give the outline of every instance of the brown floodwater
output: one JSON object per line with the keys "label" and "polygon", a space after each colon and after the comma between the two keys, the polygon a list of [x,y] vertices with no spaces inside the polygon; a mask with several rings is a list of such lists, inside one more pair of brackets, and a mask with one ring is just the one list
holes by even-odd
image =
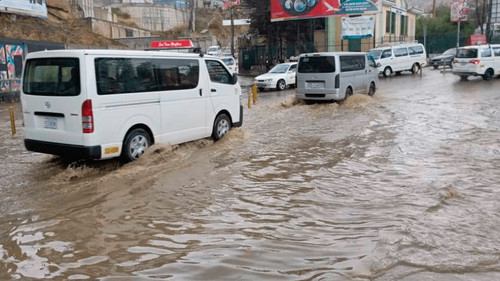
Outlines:
{"label": "brown floodwater", "polygon": [[[232,130],[223,140],[216,142],[206,139],[175,146],[154,146],[138,161],[124,165],[115,160],[91,162],[68,162],[53,156],[27,152],[24,148],[20,103],[0,103],[0,280],[407,280],[500,280],[500,78],[490,81],[474,78],[464,82],[448,73],[425,69],[422,77],[406,74],[382,79],[374,97],[357,94],[341,104],[331,103],[306,104],[293,98],[294,90],[261,92],[257,103],[245,111],[243,127]],[[14,106],[18,133],[11,137],[8,106]]]}

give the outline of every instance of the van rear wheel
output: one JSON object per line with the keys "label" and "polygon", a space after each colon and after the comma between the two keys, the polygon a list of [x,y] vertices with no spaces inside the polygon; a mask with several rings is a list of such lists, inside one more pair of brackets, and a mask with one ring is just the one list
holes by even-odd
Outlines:
{"label": "van rear wheel", "polygon": [[230,119],[229,118],[226,114],[222,113],[216,119],[214,123],[212,134],[213,141],[217,141],[221,139],[226,134],[227,134],[231,127]]}
{"label": "van rear wheel", "polygon": [[374,95],[376,90],[375,84],[376,83],[372,82],[371,81],[368,93],[368,96],[372,96]]}
{"label": "van rear wheel", "polygon": [[420,69],[420,65],[416,63],[415,62],[412,66],[411,71],[413,74],[417,73]]}
{"label": "van rear wheel", "polygon": [[494,71],[490,68],[486,70],[483,76],[482,76],[484,80],[488,81],[491,80],[494,74]]}
{"label": "van rear wheel", "polygon": [[123,144],[122,155],[121,154],[122,159],[126,162],[130,162],[136,160],[148,149],[151,144],[151,140],[149,135],[143,128],[138,128],[133,130],[127,135]]}

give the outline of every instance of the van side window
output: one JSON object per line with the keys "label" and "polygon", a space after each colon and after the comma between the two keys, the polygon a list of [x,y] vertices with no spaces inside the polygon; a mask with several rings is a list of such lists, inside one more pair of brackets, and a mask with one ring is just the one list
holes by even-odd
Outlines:
{"label": "van side window", "polygon": [[220,62],[211,60],[206,60],[206,63],[210,78],[212,82],[216,82],[226,84],[231,84],[232,78],[231,79],[232,76]]}
{"label": "van side window", "polygon": [[481,52],[481,57],[490,57],[492,56],[491,49],[487,48],[489,49],[483,49]]}
{"label": "van side window", "polygon": [[361,70],[365,69],[366,60],[364,55],[360,56],[353,55],[351,56],[341,56],[339,57],[341,69],[341,72],[345,72],[352,71]]}
{"label": "van side window", "polygon": [[398,48],[394,49],[394,53],[396,57],[398,57],[407,56],[408,54],[407,48],[405,47],[403,48]]}
{"label": "van side window", "polygon": [[158,81],[158,88],[160,91],[192,89],[197,87],[199,79],[199,64],[198,60],[188,59],[155,59],[153,68]]}
{"label": "van side window", "polygon": [[500,47],[495,47],[493,48],[494,52],[494,55],[500,57]]}
{"label": "van side window", "polygon": [[410,55],[417,54],[423,54],[424,51],[422,46],[418,45],[417,46],[413,46],[408,48],[409,53]]}
{"label": "van side window", "polygon": [[391,49],[388,49],[384,50],[381,56],[381,58],[387,58],[392,56],[392,52]]}
{"label": "van side window", "polygon": [[124,58],[97,58],[95,62],[97,89],[99,95],[147,92],[161,90],[191,89],[196,87],[198,83],[198,60],[166,59],[146,59]]}

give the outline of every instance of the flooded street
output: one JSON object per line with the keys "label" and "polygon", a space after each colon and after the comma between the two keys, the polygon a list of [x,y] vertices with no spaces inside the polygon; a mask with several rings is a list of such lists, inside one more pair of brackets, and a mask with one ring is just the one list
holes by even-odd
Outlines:
{"label": "flooded street", "polygon": [[[354,95],[342,104],[326,103],[308,105],[294,99],[294,90],[260,92],[258,102],[245,111],[243,127],[232,130],[220,143],[207,139],[176,146],[154,146],[138,161],[124,165],[114,161],[68,163],[56,157],[28,152],[24,149],[20,103],[0,103],[0,280],[369,280],[500,280],[500,77],[488,82],[474,77],[465,82],[448,73],[425,69],[422,78],[408,73],[380,80],[376,96]],[[18,135],[10,136],[9,106],[15,106]]]}

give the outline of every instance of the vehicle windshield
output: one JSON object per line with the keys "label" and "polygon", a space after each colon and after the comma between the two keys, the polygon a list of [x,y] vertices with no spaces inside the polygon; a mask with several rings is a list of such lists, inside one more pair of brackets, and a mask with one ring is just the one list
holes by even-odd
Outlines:
{"label": "vehicle windshield", "polygon": [[375,59],[380,59],[381,53],[382,55],[383,50],[369,50],[369,52],[374,58]]}
{"label": "vehicle windshield", "polygon": [[231,58],[222,58],[222,61],[228,66],[230,66],[234,64],[234,60]]}
{"label": "vehicle windshield", "polygon": [[281,64],[277,65],[270,70],[269,73],[286,73],[287,70],[289,66],[286,64]]}
{"label": "vehicle windshield", "polygon": [[456,53],[456,48],[451,48],[453,49],[449,49],[442,54],[443,55],[455,55]]}
{"label": "vehicle windshield", "polygon": [[459,49],[456,55],[457,58],[477,58],[478,54],[478,50],[474,48],[475,49]]}
{"label": "vehicle windshield", "polygon": [[76,96],[80,94],[80,83],[79,62],[78,58],[45,58],[41,59],[31,59],[26,62],[22,85],[24,93],[30,95],[57,96]]}
{"label": "vehicle windshield", "polygon": [[298,70],[299,73],[328,73],[335,72],[335,56],[313,56],[311,57],[301,57],[299,61]]}

